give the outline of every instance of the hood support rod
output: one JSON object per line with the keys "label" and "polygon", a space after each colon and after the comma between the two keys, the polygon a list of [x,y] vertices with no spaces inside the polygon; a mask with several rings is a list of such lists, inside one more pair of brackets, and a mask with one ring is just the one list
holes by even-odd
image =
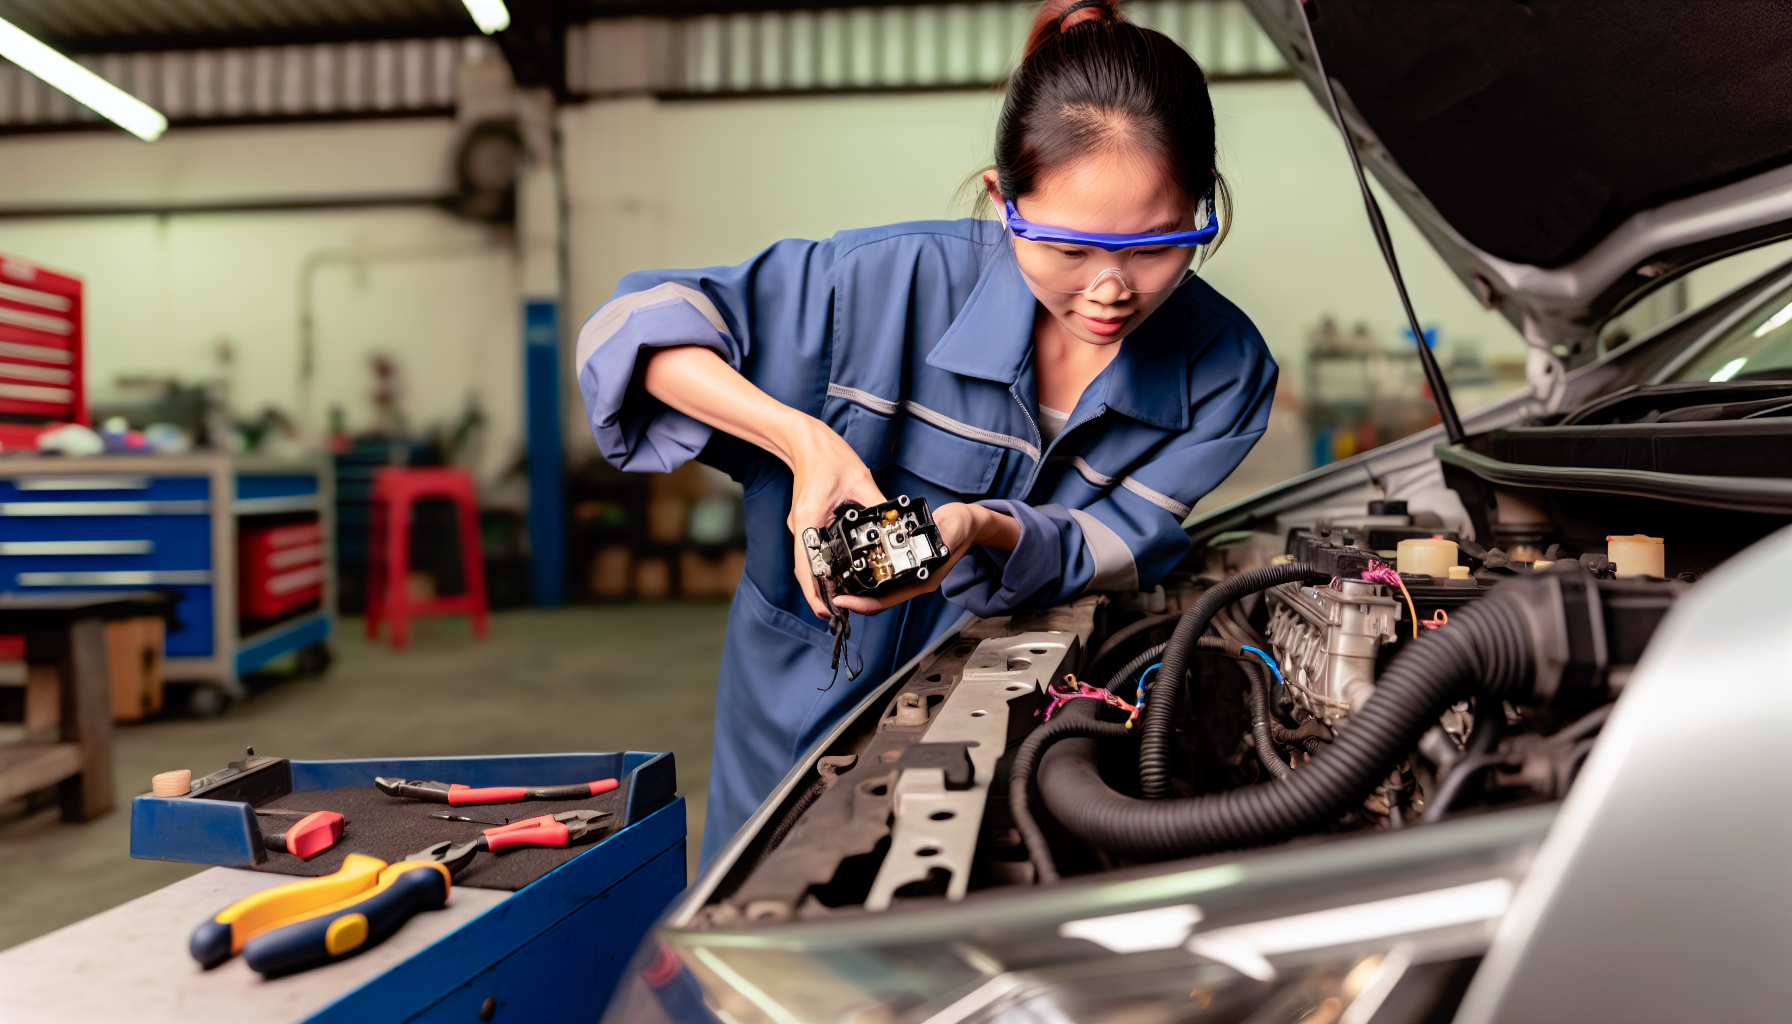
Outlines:
{"label": "hood support rod", "polygon": [[1435,405],[1450,443],[1459,444],[1465,439],[1464,430],[1441,370],[1420,326],[1398,263],[1386,221],[1366,178],[1359,156],[1341,112],[1332,82],[1325,70],[1306,9],[1309,0],[1293,0],[1299,7],[1313,65],[1326,94],[1331,115],[1342,136],[1361,191],[1372,230],[1395,283]]}

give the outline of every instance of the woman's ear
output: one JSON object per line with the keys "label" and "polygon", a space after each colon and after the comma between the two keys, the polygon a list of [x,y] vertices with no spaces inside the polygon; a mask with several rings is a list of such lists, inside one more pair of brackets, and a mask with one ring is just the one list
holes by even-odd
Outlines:
{"label": "woman's ear", "polygon": [[983,172],[982,177],[986,191],[999,217],[1004,211],[1005,203],[1000,191],[998,172],[992,168]]}

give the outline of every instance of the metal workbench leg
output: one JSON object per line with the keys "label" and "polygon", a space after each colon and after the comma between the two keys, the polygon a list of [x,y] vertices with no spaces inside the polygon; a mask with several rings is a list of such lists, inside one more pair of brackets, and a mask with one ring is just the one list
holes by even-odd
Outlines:
{"label": "metal workbench leg", "polygon": [[62,685],[61,733],[63,741],[78,744],[82,773],[59,784],[63,819],[73,821],[86,821],[111,811],[114,801],[112,698],[104,621],[98,617],[73,621],[58,667]]}

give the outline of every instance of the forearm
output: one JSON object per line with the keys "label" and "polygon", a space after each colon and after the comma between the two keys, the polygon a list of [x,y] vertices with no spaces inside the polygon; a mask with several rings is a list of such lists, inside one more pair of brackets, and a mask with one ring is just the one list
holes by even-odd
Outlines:
{"label": "forearm", "polygon": [[1005,551],[1013,551],[1019,544],[1021,537],[1021,526],[1018,520],[999,511],[979,505],[965,505],[972,517],[971,543],[983,545]]}
{"label": "forearm", "polygon": [[710,426],[759,446],[793,466],[797,451],[817,428],[826,429],[819,421],[772,398],[706,347],[692,346],[659,350],[649,359],[645,374],[646,391],[672,408]]}

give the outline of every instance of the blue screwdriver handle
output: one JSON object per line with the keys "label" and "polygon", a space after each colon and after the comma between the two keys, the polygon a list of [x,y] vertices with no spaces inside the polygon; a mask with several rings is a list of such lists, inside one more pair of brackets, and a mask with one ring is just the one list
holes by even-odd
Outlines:
{"label": "blue screwdriver handle", "polygon": [[327,909],[324,913],[256,935],[242,949],[247,965],[265,975],[281,975],[312,968],[350,956],[380,943],[418,912],[444,907],[450,890],[449,874],[440,864],[412,861],[393,865],[381,875],[380,884],[364,895]]}

